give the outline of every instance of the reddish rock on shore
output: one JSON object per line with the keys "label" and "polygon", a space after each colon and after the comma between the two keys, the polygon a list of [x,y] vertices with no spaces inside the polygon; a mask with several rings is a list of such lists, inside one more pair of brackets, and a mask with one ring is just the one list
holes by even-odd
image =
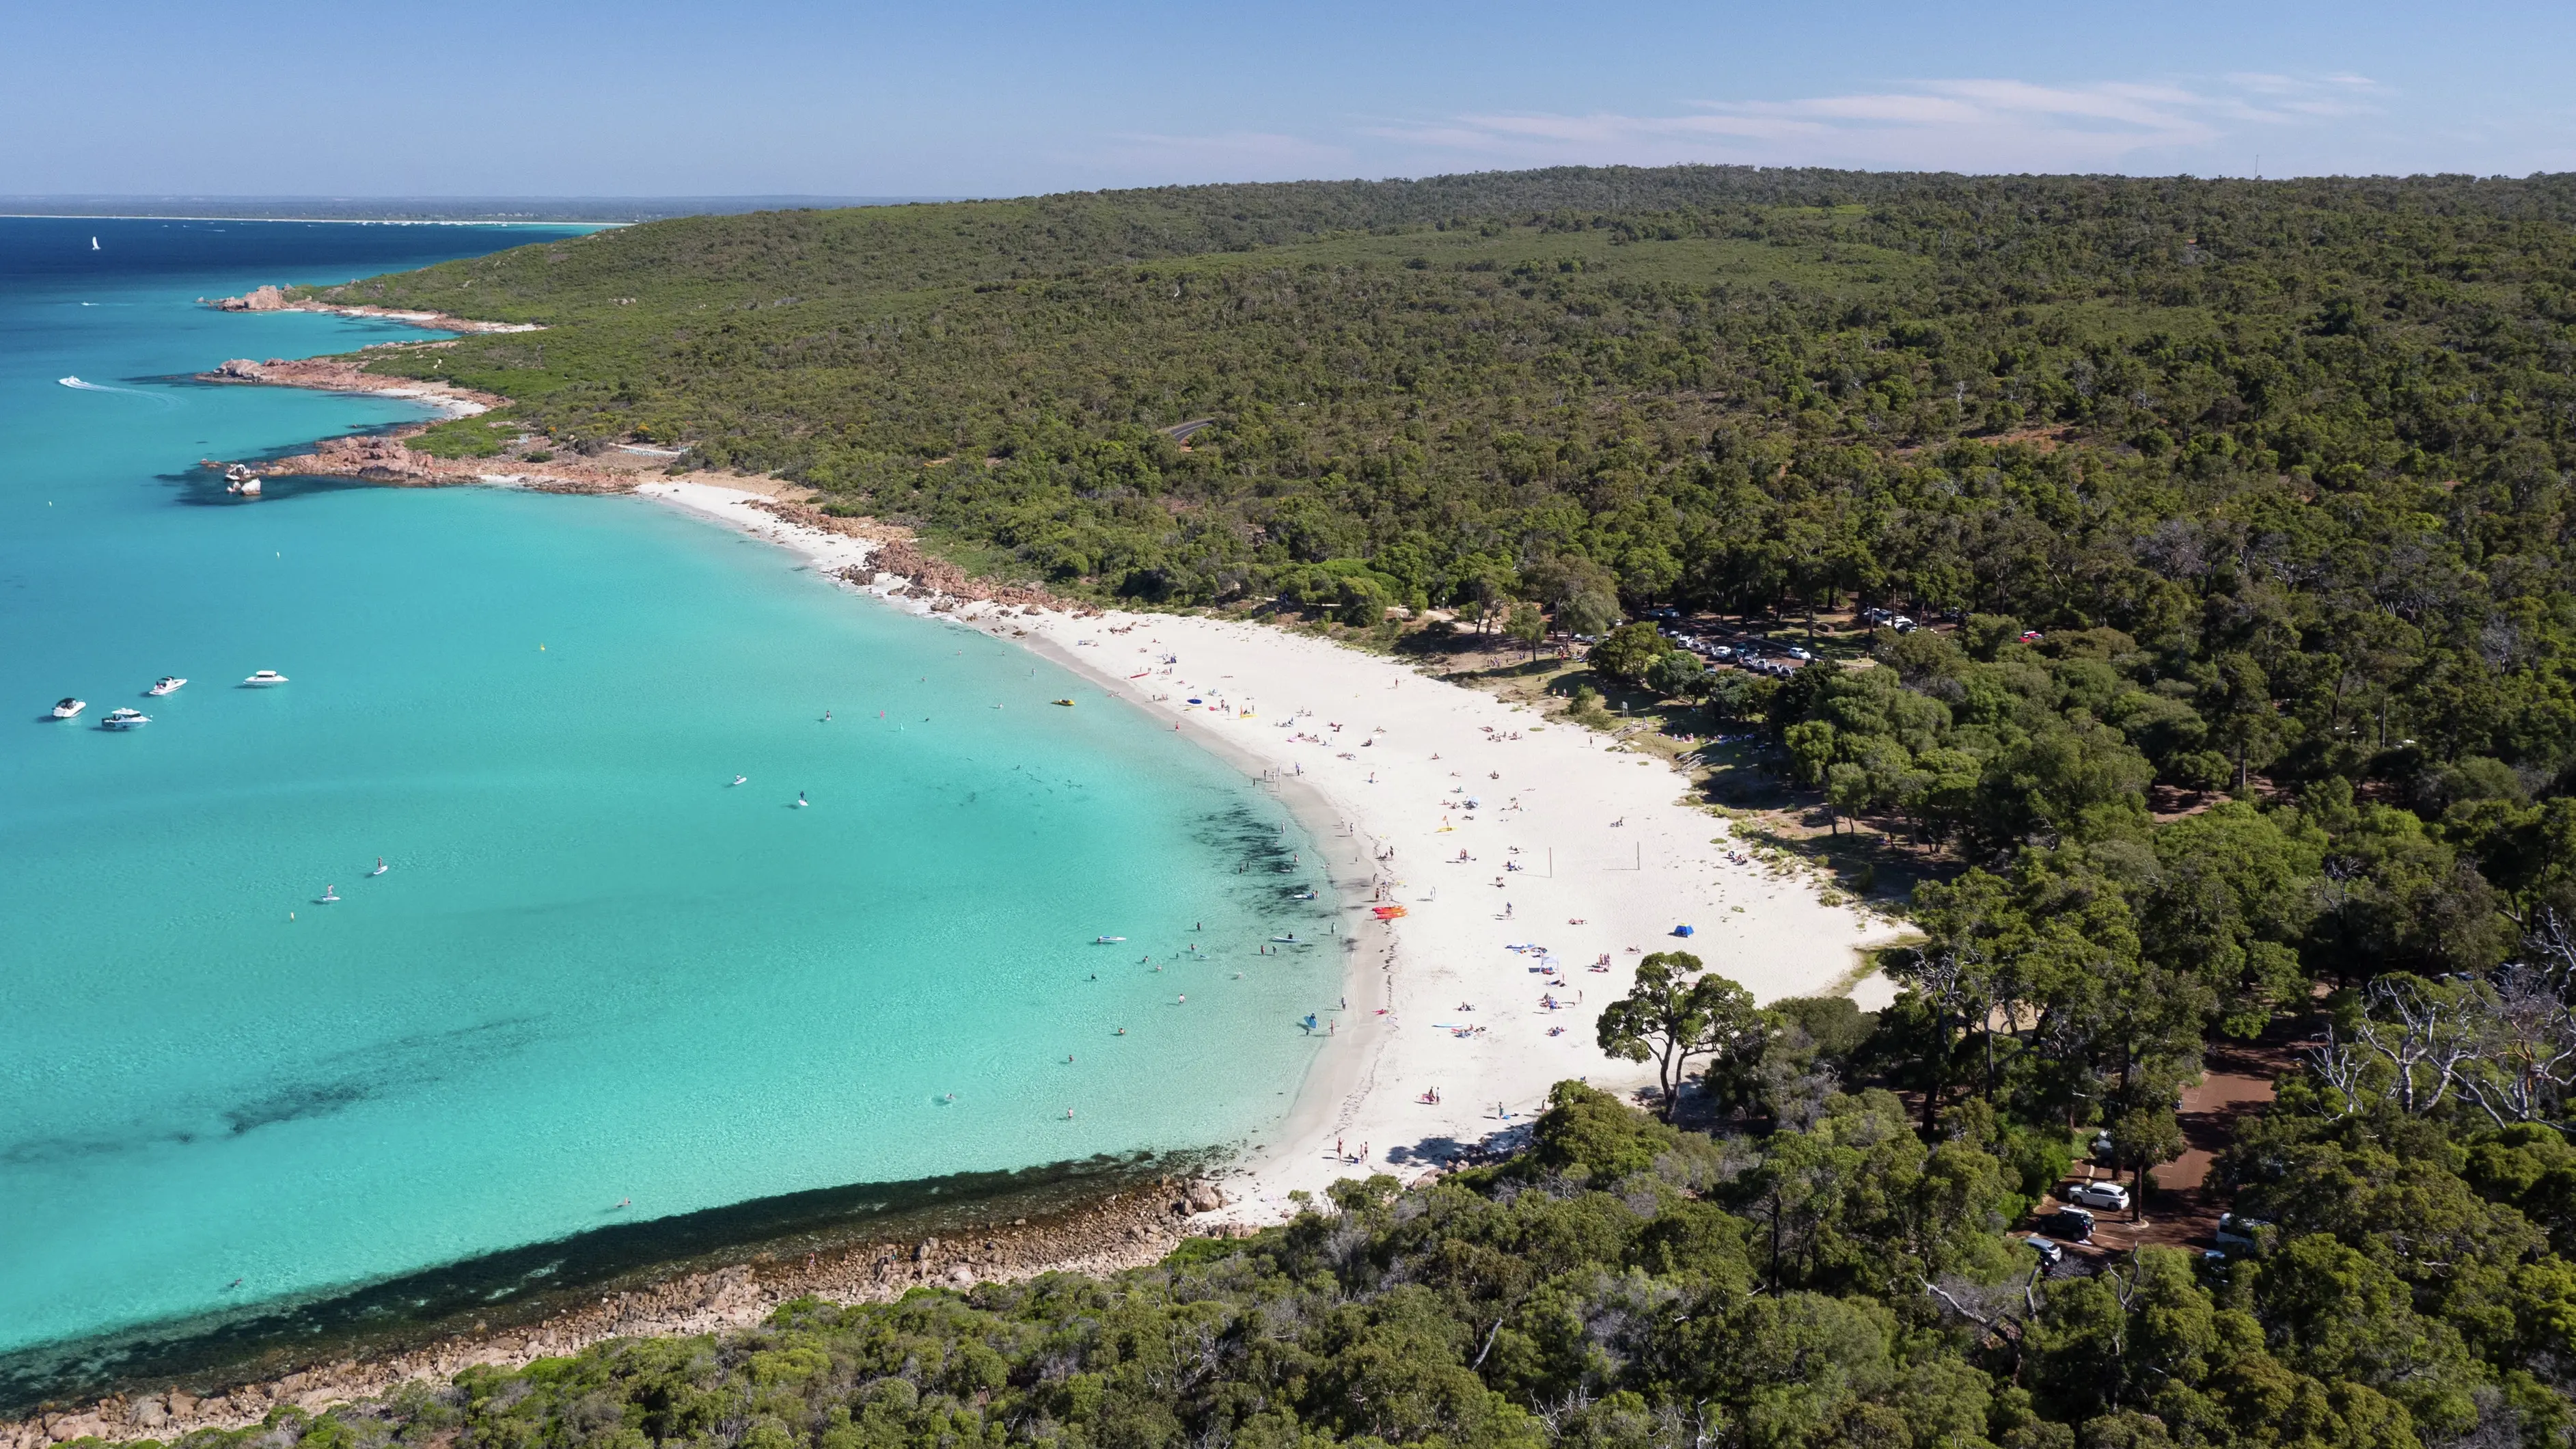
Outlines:
{"label": "reddish rock on shore", "polygon": [[242,296],[216,299],[212,305],[221,310],[262,312],[288,309],[290,305],[279,288],[273,285],[263,285]]}

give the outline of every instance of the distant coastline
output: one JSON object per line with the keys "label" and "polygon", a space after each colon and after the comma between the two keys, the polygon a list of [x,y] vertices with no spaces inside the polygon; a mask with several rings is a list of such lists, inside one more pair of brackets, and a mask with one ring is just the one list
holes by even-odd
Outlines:
{"label": "distant coastline", "polygon": [[955,196],[824,196],[781,194],[777,195],[679,197],[227,197],[130,195],[0,196],[0,217],[110,220],[265,221],[389,224],[495,225],[570,224],[623,225],[697,215],[934,203],[969,199]]}
{"label": "distant coastline", "polygon": [[414,218],[299,216],[237,216],[198,214],[50,212],[0,211],[0,220],[181,221],[241,223],[285,223],[393,226],[476,226],[589,225],[604,229],[639,224],[631,221],[578,217],[542,218]]}

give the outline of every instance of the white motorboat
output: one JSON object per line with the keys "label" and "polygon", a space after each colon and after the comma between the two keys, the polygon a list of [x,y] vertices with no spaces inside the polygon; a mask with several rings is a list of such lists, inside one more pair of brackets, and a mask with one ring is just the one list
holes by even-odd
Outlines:
{"label": "white motorboat", "polygon": [[75,717],[86,708],[86,701],[73,697],[64,697],[52,709],[52,717],[59,720],[67,720]]}
{"label": "white motorboat", "polygon": [[289,682],[288,678],[273,670],[262,669],[247,677],[243,682],[245,686],[260,687],[279,685]]}
{"label": "white motorboat", "polygon": [[101,719],[100,724],[103,729],[119,731],[135,729],[151,722],[151,718],[135,708],[120,708],[111,711]]}
{"label": "white motorboat", "polygon": [[166,696],[175,693],[188,682],[185,677],[164,676],[147,690],[147,695],[154,697]]}

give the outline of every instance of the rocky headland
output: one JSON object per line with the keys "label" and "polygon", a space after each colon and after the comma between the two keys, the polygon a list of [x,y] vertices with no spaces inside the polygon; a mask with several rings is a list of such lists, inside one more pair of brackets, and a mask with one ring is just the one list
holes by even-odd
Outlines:
{"label": "rocky headland", "polygon": [[296,295],[274,285],[264,285],[239,296],[197,299],[221,311],[242,312],[306,311],[403,322],[426,328],[463,333],[503,333],[542,330],[541,324],[495,322],[464,318],[444,313],[324,302],[307,295]]}

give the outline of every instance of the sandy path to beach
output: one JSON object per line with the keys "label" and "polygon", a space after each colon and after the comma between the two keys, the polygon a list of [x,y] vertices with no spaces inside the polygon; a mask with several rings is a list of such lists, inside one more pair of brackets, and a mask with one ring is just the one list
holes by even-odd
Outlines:
{"label": "sandy path to beach", "polygon": [[[1652,1082],[1652,1067],[1607,1058],[1593,1042],[1599,1008],[1627,991],[1643,953],[1684,949],[1765,999],[1842,990],[1859,963],[1858,949],[1897,934],[1886,922],[1820,902],[1810,885],[1745,858],[1720,817],[1683,799],[1687,784],[1662,760],[1613,748],[1606,737],[1421,673],[1412,665],[1264,625],[1179,615],[1019,613],[968,602],[942,616],[1035,646],[1086,674],[1109,699],[1180,728],[1268,782],[1322,846],[1343,901],[1341,934],[1309,947],[1346,955],[1347,1008],[1324,1012],[1316,1030],[1328,1035],[1289,1116],[1247,1163],[1231,1216],[1266,1223],[1290,1209],[1286,1194],[1377,1170],[1413,1179],[1464,1146],[1525,1124],[1555,1081],[1577,1077],[1616,1091]],[[750,495],[699,483],[652,483],[638,491],[798,551],[834,574],[865,558],[864,542],[794,526],[750,507]],[[1379,924],[1376,905],[1401,907],[1402,917]]]}

